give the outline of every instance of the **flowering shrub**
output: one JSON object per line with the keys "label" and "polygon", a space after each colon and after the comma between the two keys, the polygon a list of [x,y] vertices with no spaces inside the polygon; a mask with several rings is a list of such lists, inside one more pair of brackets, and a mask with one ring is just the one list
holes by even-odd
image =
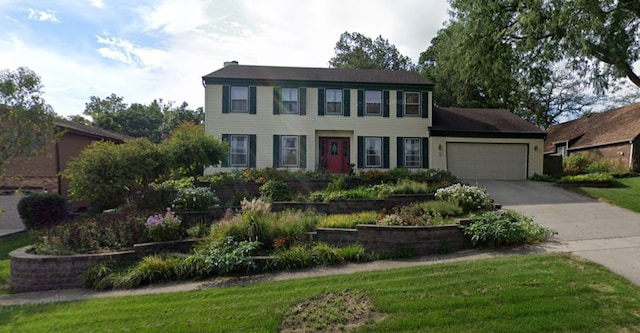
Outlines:
{"label": "flowering shrub", "polygon": [[464,227],[464,234],[470,238],[473,245],[485,245],[489,247],[505,246],[540,243],[547,240],[557,233],[552,230],[542,227],[533,222],[532,218],[523,215],[511,210],[493,211],[486,212],[475,218],[474,223]]}
{"label": "flowering shrub", "polygon": [[408,225],[400,215],[396,214],[389,214],[384,216],[378,220],[378,224],[380,225],[397,226],[406,226]]}
{"label": "flowering shrub", "polygon": [[476,186],[463,185],[459,183],[452,185],[445,188],[441,188],[436,191],[435,198],[438,200],[449,201],[457,203],[463,210],[466,213],[473,211],[488,210],[492,204],[490,197],[485,190]]}
{"label": "flowering shrub", "polygon": [[149,216],[145,224],[150,237],[152,240],[157,242],[175,240],[182,238],[181,221],[170,208],[167,208],[166,214],[158,214]]}
{"label": "flowering shrub", "polygon": [[182,188],[178,190],[176,197],[172,203],[176,210],[187,211],[205,211],[209,209],[209,207],[219,204],[219,200],[213,191],[205,187],[200,187],[196,188]]}
{"label": "flowering shrub", "polygon": [[262,200],[258,198],[255,198],[250,201],[245,198],[241,202],[241,208],[243,213],[263,213],[265,214],[271,212],[271,204]]}

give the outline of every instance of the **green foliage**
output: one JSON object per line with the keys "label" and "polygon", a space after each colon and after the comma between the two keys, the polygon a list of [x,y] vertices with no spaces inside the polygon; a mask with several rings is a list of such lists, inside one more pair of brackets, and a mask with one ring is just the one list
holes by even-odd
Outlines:
{"label": "green foliage", "polygon": [[88,200],[99,210],[113,208],[123,204],[130,193],[143,189],[150,183],[165,172],[165,162],[164,155],[158,150],[156,146],[146,139],[127,140],[124,144],[117,144],[107,141],[95,141],[82,151],[78,157],[71,161],[63,173],[63,177],[70,179],[70,187],[69,192],[75,200]]}
{"label": "green foliage", "polygon": [[196,188],[180,188],[177,193],[173,203],[174,208],[179,211],[206,211],[211,207],[219,204],[219,200],[215,194],[211,189],[203,187]]}
{"label": "green foliage", "polygon": [[269,269],[280,269],[291,270],[318,266],[322,266],[342,264],[348,262],[364,262],[372,259],[361,245],[350,245],[346,247],[337,247],[329,245],[325,243],[318,243],[312,246],[307,245],[293,246],[289,248],[276,251],[274,253],[275,258],[267,264]]}
{"label": "green foliage", "polygon": [[384,215],[378,219],[378,224],[383,225],[408,226],[428,226],[449,224],[453,223],[452,217],[462,216],[463,211],[457,203],[446,201],[427,201],[405,206],[398,208],[394,208],[391,214]]}
{"label": "green foliage", "polygon": [[562,184],[579,183],[607,184],[612,186],[616,183],[616,179],[609,173],[596,173],[594,174],[581,174],[573,176],[565,176],[561,178],[558,182]]}
{"label": "green foliage", "polygon": [[259,189],[261,197],[267,200],[272,202],[279,201],[288,201],[292,199],[291,191],[288,185],[284,181],[277,179],[269,179],[261,185]]}
{"label": "green foliage", "polygon": [[492,211],[486,212],[475,218],[473,223],[464,227],[464,234],[469,237],[474,246],[483,245],[490,247],[508,246],[539,243],[550,239],[556,233],[553,231],[535,224],[531,218],[510,210],[503,211]]}
{"label": "green foliage", "polygon": [[329,183],[327,187],[328,192],[329,191],[333,191],[346,190],[347,188],[347,184],[345,180],[345,176],[339,175],[333,178]]}
{"label": "green foliage", "polygon": [[589,166],[593,160],[588,154],[574,154],[576,155],[571,155],[563,158],[563,172],[569,175],[573,175],[584,174]]}
{"label": "green foliage", "polygon": [[145,257],[135,265],[128,268],[120,269],[103,263],[92,266],[83,275],[83,283],[84,287],[97,290],[118,289],[129,289],[160,282],[173,281],[177,279],[183,278],[183,273],[184,259],[173,256],[167,256],[155,255]]}
{"label": "green foliage", "polygon": [[530,180],[534,181],[549,182],[554,182],[557,180],[556,177],[549,175],[542,175],[535,173],[531,178],[530,176]]}
{"label": "green foliage", "polygon": [[17,209],[20,216],[27,230],[48,228],[53,227],[63,222],[67,215],[67,203],[65,198],[57,194],[51,193],[39,193],[37,194],[31,194],[24,197],[18,202]]}
{"label": "green foliage", "polygon": [[412,70],[414,67],[409,57],[403,55],[397,50],[395,46],[379,36],[374,40],[359,33],[355,32],[351,33],[345,31],[341,36],[335,47],[336,55],[329,62],[330,67],[338,68],[361,69],[398,70]]}
{"label": "green foliage", "polygon": [[590,174],[599,173],[609,173],[613,170],[611,170],[611,166],[606,161],[602,160],[593,160],[586,169],[586,173]]}
{"label": "green foliage", "polygon": [[326,228],[342,228],[353,229],[356,225],[361,224],[376,224],[378,217],[378,213],[374,211],[370,211],[366,212],[361,212],[350,214],[333,214],[324,216],[318,221],[317,227]]}
{"label": "green foliage", "polygon": [[22,155],[35,155],[43,153],[47,145],[55,141],[55,113],[42,97],[42,85],[40,77],[33,71],[25,67],[19,67],[15,71],[7,70],[0,70],[0,177],[6,166],[14,157]]}
{"label": "green foliage", "polygon": [[629,178],[620,178],[615,181],[619,183],[619,186],[602,188],[604,187],[581,187],[579,190],[594,198],[637,212],[640,212],[640,200],[637,199],[640,197],[640,177],[633,177]]}
{"label": "green foliage", "polygon": [[148,212],[122,208],[112,212],[82,215],[71,221],[39,232],[39,239],[34,245],[34,252],[38,254],[63,255],[78,253],[85,253],[109,250],[118,250],[131,247],[136,243],[140,243],[148,241],[145,224],[146,218],[152,214]]}
{"label": "green foliage", "polygon": [[250,256],[260,246],[260,242],[236,241],[229,236],[220,240],[212,241],[196,249],[185,261],[185,274],[194,278],[205,278],[217,275],[245,271],[255,268],[255,264]]}
{"label": "green foliage", "polygon": [[408,179],[399,179],[395,185],[391,185],[389,190],[390,194],[430,194],[435,193],[436,189],[434,186],[431,186],[426,183],[419,182]]}
{"label": "green foliage", "polygon": [[491,200],[487,192],[483,189],[476,186],[463,185],[459,183],[452,185],[445,188],[441,188],[436,191],[435,198],[438,200],[448,201],[457,203],[465,213],[484,210],[491,208],[492,204]]}
{"label": "green foliage", "polygon": [[161,149],[169,158],[169,165],[174,174],[186,177],[190,176],[196,178],[202,175],[205,167],[218,165],[227,152],[227,146],[205,132],[203,125],[196,125],[192,123],[183,123],[176,128],[170,135],[170,139],[166,140],[161,143]]}
{"label": "green foliage", "polygon": [[377,199],[383,197],[386,191],[383,190],[383,186],[380,185],[376,186],[360,186],[352,189],[332,191],[327,189],[326,190],[309,193],[308,200],[314,202],[327,202],[331,200],[361,199]]}

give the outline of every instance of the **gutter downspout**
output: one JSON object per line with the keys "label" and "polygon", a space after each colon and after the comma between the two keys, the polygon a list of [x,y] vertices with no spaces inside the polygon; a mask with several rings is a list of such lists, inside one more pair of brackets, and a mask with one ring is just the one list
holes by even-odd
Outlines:
{"label": "gutter downspout", "polygon": [[55,146],[56,148],[56,170],[58,193],[59,195],[63,195],[62,190],[62,181],[61,172],[60,157],[60,153],[59,140],[56,140]]}

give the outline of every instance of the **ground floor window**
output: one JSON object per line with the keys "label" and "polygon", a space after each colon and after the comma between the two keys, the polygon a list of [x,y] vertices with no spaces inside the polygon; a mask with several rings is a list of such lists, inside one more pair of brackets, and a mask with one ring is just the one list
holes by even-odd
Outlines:
{"label": "ground floor window", "polygon": [[247,135],[230,135],[230,166],[248,166],[248,145],[249,139]]}
{"label": "ground floor window", "polygon": [[365,137],[365,167],[371,167],[373,168],[378,167],[382,167],[382,137]]}
{"label": "ground floor window", "polygon": [[281,150],[282,148],[281,155],[281,166],[286,167],[297,167],[299,164],[299,136],[281,136]]}
{"label": "ground floor window", "polygon": [[411,168],[420,168],[422,159],[421,156],[421,138],[404,138],[404,156],[405,166]]}

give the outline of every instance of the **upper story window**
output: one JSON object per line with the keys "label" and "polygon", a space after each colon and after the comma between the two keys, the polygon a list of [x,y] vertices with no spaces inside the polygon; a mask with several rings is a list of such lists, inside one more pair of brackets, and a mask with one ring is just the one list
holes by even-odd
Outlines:
{"label": "upper story window", "polygon": [[382,96],[381,91],[371,91],[367,90],[365,93],[365,115],[381,115],[382,107]]}
{"label": "upper story window", "polygon": [[326,114],[342,114],[342,90],[338,89],[326,89]]}
{"label": "upper story window", "polygon": [[286,113],[295,114],[299,113],[298,100],[298,88],[282,88],[282,113]]}
{"label": "upper story window", "polygon": [[230,112],[248,112],[249,91],[248,87],[244,87],[232,86],[231,89],[231,105]]}
{"label": "upper story window", "polygon": [[406,92],[404,97],[405,101],[405,115],[410,116],[419,116],[421,111],[420,106],[420,93],[416,92]]}

